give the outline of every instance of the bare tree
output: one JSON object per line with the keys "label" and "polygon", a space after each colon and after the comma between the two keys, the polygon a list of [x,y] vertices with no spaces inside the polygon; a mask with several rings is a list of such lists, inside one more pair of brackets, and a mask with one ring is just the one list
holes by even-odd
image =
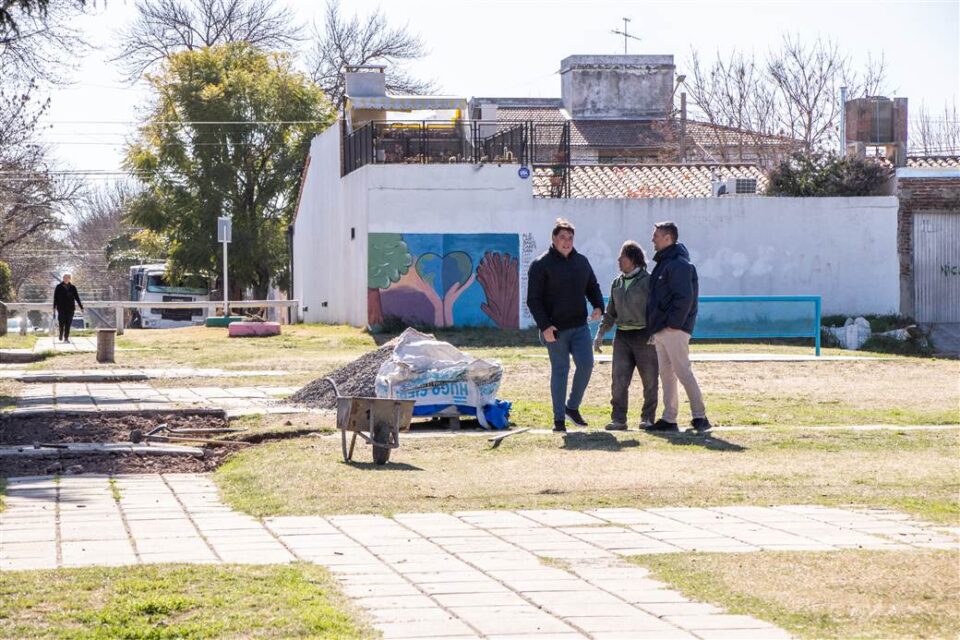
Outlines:
{"label": "bare tree", "polygon": [[64,72],[74,67],[73,61],[88,46],[72,24],[72,20],[83,11],[84,2],[69,3],[63,2],[54,3],[12,0],[0,0],[0,76],[3,80],[3,88],[10,89],[16,84],[27,84],[38,80],[55,83],[64,83]]}
{"label": "bare tree", "polygon": [[930,112],[922,102],[910,125],[909,140],[910,150],[925,155],[955,155],[960,154],[960,113],[955,99],[952,105],[945,103],[942,113]]}
{"label": "bare tree", "polygon": [[233,42],[246,42],[257,48],[269,51],[289,49],[301,40],[302,29],[292,10],[266,0],[140,0],[137,4],[140,16],[120,35],[121,50],[114,60],[120,61],[127,72],[129,81],[134,81],[173,53]]}
{"label": "bare tree", "polygon": [[832,144],[837,133],[840,114],[840,86],[847,86],[849,98],[880,94],[885,81],[886,65],[882,56],[877,60],[871,57],[863,71],[855,70],[848,56],[841,52],[835,41],[820,39],[808,45],[803,43],[799,36],[784,36],[780,49],[771,53],[767,61],[769,74],[779,94],[778,118],[781,129],[791,137],[801,139],[808,152]]}
{"label": "bare tree", "polygon": [[840,112],[840,86],[847,86],[849,98],[879,94],[884,86],[886,67],[884,57],[869,57],[864,69],[857,69],[833,41],[820,39],[807,45],[797,36],[784,36],[779,48],[770,52],[765,59],[735,51],[725,58],[719,54],[710,66],[703,65],[696,51],[691,54],[687,85],[693,103],[712,127],[708,137],[711,148],[725,160],[749,160],[753,155],[763,164],[769,164],[792,150],[790,140],[798,140],[803,149],[810,151],[832,145],[838,132]]}
{"label": "bare tree", "polygon": [[339,105],[344,93],[343,68],[348,65],[391,64],[386,80],[386,89],[394,94],[421,95],[437,91],[434,81],[417,79],[402,67],[402,63],[421,58],[427,54],[425,45],[420,36],[409,32],[406,27],[393,28],[388,25],[386,18],[378,9],[362,19],[356,14],[349,18],[342,15],[339,0],[328,0],[322,27],[314,25],[316,43],[310,53],[309,64],[311,78],[321,86],[334,105]]}

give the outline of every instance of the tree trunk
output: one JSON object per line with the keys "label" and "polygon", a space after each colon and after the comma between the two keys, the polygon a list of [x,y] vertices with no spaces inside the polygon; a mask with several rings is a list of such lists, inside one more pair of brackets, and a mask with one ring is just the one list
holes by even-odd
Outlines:
{"label": "tree trunk", "polygon": [[380,288],[368,288],[367,296],[368,314],[368,326],[375,326],[383,323],[383,318],[380,294]]}

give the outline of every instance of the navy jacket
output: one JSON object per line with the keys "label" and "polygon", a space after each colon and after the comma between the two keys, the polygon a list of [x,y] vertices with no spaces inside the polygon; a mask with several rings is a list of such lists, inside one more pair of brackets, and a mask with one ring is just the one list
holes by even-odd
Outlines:
{"label": "navy jacket", "polygon": [[689,334],[693,334],[698,308],[698,279],[696,268],[689,262],[689,254],[684,245],[676,243],[658,252],[653,259],[657,264],[650,276],[650,290],[647,309],[647,328],[652,335],[666,328],[680,329]]}
{"label": "navy jacket", "polygon": [[552,246],[549,250],[533,261],[530,266],[528,278],[527,305],[541,332],[552,325],[559,330],[579,327],[587,323],[586,298],[597,309],[603,310],[604,302],[600,287],[588,259],[574,249],[566,258]]}
{"label": "navy jacket", "polygon": [[75,311],[74,301],[83,309],[82,303],[80,300],[77,289],[72,283],[68,284],[61,282],[55,287],[53,303],[54,308],[61,314],[72,313]]}

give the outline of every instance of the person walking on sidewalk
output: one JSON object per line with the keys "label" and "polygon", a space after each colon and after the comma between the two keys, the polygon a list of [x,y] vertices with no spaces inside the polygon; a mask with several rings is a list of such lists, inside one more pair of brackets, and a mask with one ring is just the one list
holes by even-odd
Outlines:
{"label": "person walking on sidewalk", "polygon": [[72,274],[66,273],[62,275],[62,280],[55,288],[53,299],[53,309],[57,313],[59,325],[59,338],[61,342],[68,342],[72,322],[75,310],[75,306],[74,301],[83,311],[83,305],[79,297],[77,289],[71,282]]}
{"label": "person walking on sidewalk", "polygon": [[[547,348],[551,366],[551,379],[550,383],[555,432],[565,432],[567,416],[578,426],[586,427],[587,423],[580,413],[579,408],[592,373],[593,361],[590,332],[587,323],[587,299],[593,307],[591,320],[599,320],[604,306],[601,290],[588,259],[574,249],[575,227],[565,219],[557,219],[552,235],[552,247],[532,262],[528,274],[527,305],[540,331],[541,341]],[[568,400],[566,396],[571,354],[576,368]]]}
{"label": "person walking on sidewalk", "polygon": [[638,243],[632,240],[623,243],[617,262],[622,273],[614,279],[606,309],[594,341],[595,353],[601,353],[603,336],[616,324],[613,349],[611,403],[612,407],[611,419],[605,430],[627,430],[628,396],[634,370],[639,372],[643,390],[643,403],[640,428],[649,428],[655,423],[658,400],[658,362],[656,349],[650,342],[650,335],[646,328],[646,314],[649,289],[649,279],[644,252]]}
{"label": "person walking on sidewalk", "polygon": [[653,260],[657,263],[650,276],[650,292],[647,310],[647,327],[653,337],[657,355],[664,405],[662,416],[653,426],[653,430],[676,430],[678,411],[678,381],[683,385],[690,404],[693,419],[691,424],[697,432],[703,434],[711,429],[701,391],[689,361],[689,340],[694,330],[698,309],[698,278],[696,269],[689,259],[689,253],[684,245],[678,243],[679,232],[674,222],[660,222],[655,225],[652,241],[656,252]]}

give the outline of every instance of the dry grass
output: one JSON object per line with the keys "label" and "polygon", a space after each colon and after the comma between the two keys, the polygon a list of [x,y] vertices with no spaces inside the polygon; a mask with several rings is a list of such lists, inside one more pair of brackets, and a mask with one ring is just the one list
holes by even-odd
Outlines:
{"label": "dry grass", "polygon": [[841,551],[820,553],[768,552],[745,554],[681,554],[634,557],[636,562],[652,569],[657,577],[673,584],[689,597],[721,605],[736,613],[749,614],[781,626],[795,634],[807,638],[956,638],[960,632],[960,576],[958,553],[951,551]]}
{"label": "dry grass", "polygon": [[601,506],[636,506],[815,503],[834,505],[876,505],[905,509],[931,519],[956,523],[959,518],[960,469],[955,460],[960,433],[956,430],[924,431],[825,432],[805,433],[780,429],[722,434],[709,440],[684,435],[670,439],[641,433],[573,432],[565,436],[518,434],[492,450],[484,437],[420,438],[401,435],[401,448],[393,452],[390,465],[380,468],[372,466],[369,448],[359,444],[353,465],[342,462],[339,435],[272,442],[241,452],[216,472],[217,481],[230,505],[254,515],[378,512],[383,513],[494,508],[585,508]]}
{"label": "dry grass", "polygon": [[16,399],[22,392],[23,388],[23,384],[17,381],[6,379],[0,379],[0,412],[13,409],[16,403]]}

